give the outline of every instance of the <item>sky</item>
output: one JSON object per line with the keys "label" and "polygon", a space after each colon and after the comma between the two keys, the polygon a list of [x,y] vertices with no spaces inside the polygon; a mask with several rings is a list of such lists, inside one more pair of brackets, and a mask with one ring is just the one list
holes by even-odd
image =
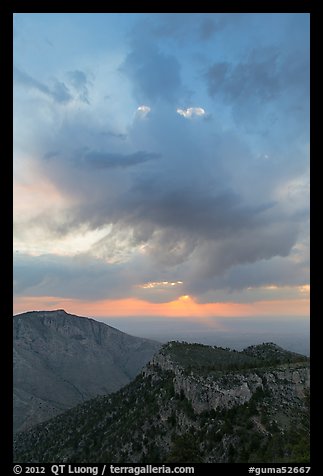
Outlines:
{"label": "sky", "polygon": [[115,323],[136,322],[143,330],[153,322],[183,322],[183,326],[223,324],[248,318],[253,324],[304,321],[309,318],[309,14],[261,14],[255,13],[233,14],[18,14],[14,14],[14,113],[13,198],[14,314],[30,310],[63,308],[68,312],[104,319],[113,318]]}

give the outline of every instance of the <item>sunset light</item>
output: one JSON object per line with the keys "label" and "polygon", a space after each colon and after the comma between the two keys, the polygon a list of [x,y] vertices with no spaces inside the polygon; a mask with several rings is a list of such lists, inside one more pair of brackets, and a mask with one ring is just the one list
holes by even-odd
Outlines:
{"label": "sunset light", "polygon": [[255,316],[260,324],[264,315],[273,320],[281,316],[309,318],[310,283],[309,276],[309,26],[307,15],[295,14],[227,14],[144,14],[42,15],[17,13],[14,18],[14,130],[13,197],[14,313],[42,309],[63,308],[82,315],[123,318],[157,317],[201,320],[221,316],[242,317]]}

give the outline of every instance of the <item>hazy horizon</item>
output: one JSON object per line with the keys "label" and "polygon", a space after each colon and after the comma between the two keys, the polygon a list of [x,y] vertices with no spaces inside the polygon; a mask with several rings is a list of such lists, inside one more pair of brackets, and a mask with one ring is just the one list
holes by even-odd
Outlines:
{"label": "hazy horizon", "polygon": [[[302,316],[295,318],[277,316],[273,319],[268,319],[232,317],[211,317],[206,320],[196,321],[188,318],[180,319],[150,316],[144,318],[132,317],[115,318],[111,317],[99,317],[82,315],[79,317],[87,317],[111,326],[130,335],[156,340],[163,343],[173,340],[185,341],[193,343],[199,343],[208,345],[225,347],[240,350],[250,345],[260,344],[264,342],[272,342],[286,349],[310,356],[310,317]],[[71,315],[75,313],[68,311]],[[28,310],[24,312],[32,312]]]}
{"label": "hazy horizon", "polygon": [[310,319],[305,317],[294,319],[280,319],[276,317],[273,324],[273,320],[259,320],[242,318],[215,318],[210,320],[209,324],[191,321],[176,319],[167,322],[162,318],[145,319],[127,318],[120,319],[106,318],[93,318],[96,320],[112,326],[126,333],[140,337],[150,338],[165,343],[171,340],[180,340],[232,348],[240,350],[250,345],[260,344],[264,342],[272,342],[289,350],[301,353],[310,356]]}

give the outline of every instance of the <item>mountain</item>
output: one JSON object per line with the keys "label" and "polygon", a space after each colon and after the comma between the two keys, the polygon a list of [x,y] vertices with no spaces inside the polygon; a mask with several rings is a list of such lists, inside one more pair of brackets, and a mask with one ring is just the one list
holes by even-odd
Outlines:
{"label": "mountain", "polygon": [[309,358],[286,351],[272,343],[249,347],[241,352],[195,344],[172,342],[163,346],[132,382],[112,395],[98,397],[74,408],[28,431],[17,434],[14,440],[14,462],[30,463],[51,462],[72,463],[109,462],[120,463],[146,463],[245,462],[254,463],[287,462],[309,463]]}
{"label": "mountain", "polygon": [[131,381],[161,346],[158,342],[131,336],[105,324],[88,318],[71,315],[62,310],[55,311],[28,312],[13,317],[13,373],[14,393],[13,397],[14,417],[14,432],[27,429],[36,424],[54,416],[94,396],[114,392]]}

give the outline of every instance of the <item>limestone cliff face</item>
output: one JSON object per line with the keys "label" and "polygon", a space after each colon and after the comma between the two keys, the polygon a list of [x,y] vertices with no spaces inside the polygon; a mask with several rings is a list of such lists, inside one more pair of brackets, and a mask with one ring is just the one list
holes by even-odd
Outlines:
{"label": "limestone cliff face", "polygon": [[150,363],[142,371],[144,376],[150,376],[154,379],[156,368],[174,373],[173,383],[176,394],[182,394],[190,401],[195,412],[199,414],[204,411],[227,409],[247,403],[258,388],[270,391],[273,397],[283,401],[294,402],[304,397],[306,391],[310,386],[310,371],[309,366],[302,363],[281,366],[274,368],[257,369],[257,371],[229,372],[225,375],[201,377],[195,373],[187,374],[184,368],[174,362],[169,355],[161,352],[154,356]]}
{"label": "limestone cliff face", "polygon": [[159,343],[145,339],[130,336],[103,323],[90,319],[71,315],[62,310],[57,311],[31,312],[13,317],[13,338],[14,418],[14,431],[24,430],[36,424],[52,417],[92,397],[113,392],[130,382],[160,347]]}

